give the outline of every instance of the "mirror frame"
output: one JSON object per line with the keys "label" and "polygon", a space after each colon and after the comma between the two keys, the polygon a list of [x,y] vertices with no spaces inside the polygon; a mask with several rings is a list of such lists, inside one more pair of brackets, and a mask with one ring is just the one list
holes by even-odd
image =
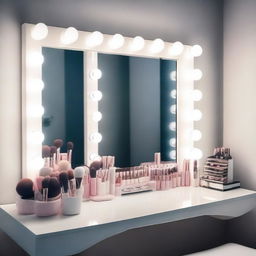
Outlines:
{"label": "mirror frame", "polygon": [[98,144],[90,140],[91,133],[98,132],[98,123],[92,120],[92,113],[98,110],[98,102],[90,100],[90,93],[98,89],[98,81],[90,79],[90,70],[97,68],[97,53],[125,55],[141,57],[177,60],[177,115],[177,124],[176,128],[177,136],[176,151],[177,159],[177,163],[181,164],[182,160],[189,157],[194,149],[194,143],[191,135],[194,127],[193,113],[194,109],[193,93],[194,85],[193,73],[194,69],[194,57],[192,53],[192,46],[184,45],[184,50],[179,56],[171,56],[169,50],[174,43],[164,42],[164,48],[161,52],[153,54],[149,49],[154,40],[146,40],[143,49],[133,52],[129,46],[134,38],[124,37],[124,44],[121,48],[114,50],[110,48],[108,43],[114,35],[103,34],[104,39],[102,44],[93,48],[88,47],[85,42],[92,32],[78,31],[78,38],[74,43],[68,44],[63,44],[60,39],[66,28],[47,26],[48,30],[48,36],[41,40],[34,40],[30,34],[35,26],[34,24],[23,24],[22,27],[22,177],[27,177],[34,178],[37,172],[42,166],[42,161],[41,152],[43,136],[42,131],[42,98],[41,94],[42,76],[42,48],[45,47],[74,50],[84,51],[84,81],[86,84],[84,91],[84,97],[87,99],[85,108],[84,117],[87,121],[85,127],[85,134],[84,138],[85,142],[85,161],[89,164],[92,160],[92,154],[98,154]]}

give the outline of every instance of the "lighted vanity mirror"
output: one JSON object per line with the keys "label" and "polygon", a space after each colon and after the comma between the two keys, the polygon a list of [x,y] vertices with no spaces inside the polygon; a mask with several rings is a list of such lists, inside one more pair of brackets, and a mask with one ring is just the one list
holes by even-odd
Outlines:
{"label": "lighted vanity mirror", "polygon": [[[97,53],[98,68],[102,71],[102,75],[98,82],[98,89],[102,94],[102,98],[98,103],[98,111],[103,115],[98,124],[98,131],[102,135],[102,139],[98,146],[98,155],[115,155],[116,166],[122,167],[138,165],[143,162],[153,161],[154,152],[162,152],[162,160],[176,160],[176,123],[177,119],[176,106],[176,87],[177,61],[157,58],[147,58],[119,55]],[[42,130],[45,138],[43,144],[51,145],[56,138],[61,138],[64,142],[63,151],[67,141],[74,141],[73,166],[77,166],[86,162],[85,152],[87,148],[86,129],[88,122],[95,122],[87,119],[86,110],[86,101],[90,100],[84,92],[88,90],[84,74],[84,57],[88,52],[50,48],[43,47],[42,51],[44,58],[44,63],[42,67],[42,76],[45,86],[42,92],[42,104],[45,110],[42,120]]]}

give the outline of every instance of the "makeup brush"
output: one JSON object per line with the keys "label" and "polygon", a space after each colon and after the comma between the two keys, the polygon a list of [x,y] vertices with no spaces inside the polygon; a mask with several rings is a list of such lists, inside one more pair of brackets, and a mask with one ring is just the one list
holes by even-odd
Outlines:
{"label": "makeup brush", "polygon": [[42,184],[42,189],[45,190],[43,189],[47,190],[47,195],[44,195],[48,198],[51,199],[56,197],[60,194],[61,188],[60,189],[60,184],[57,179],[58,178],[52,177],[47,177],[43,179]]}
{"label": "makeup brush", "polygon": [[42,157],[44,160],[44,167],[49,167],[50,165],[50,160],[51,150],[49,146],[47,145],[43,145],[42,148]]}
{"label": "makeup brush", "polygon": [[63,187],[64,193],[67,193],[68,191],[68,176],[67,172],[61,172],[59,175],[60,186]]}
{"label": "makeup brush", "polygon": [[57,165],[59,163],[60,159],[60,150],[63,144],[63,140],[61,139],[55,139],[54,142],[54,146],[56,146],[57,150]]}
{"label": "makeup brush", "polygon": [[58,164],[59,168],[59,171],[67,171],[72,168],[71,167],[71,166],[69,162],[70,161],[65,160],[61,160],[61,162],[60,160]]}
{"label": "makeup brush", "polygon": [[74,179],[74,171],[71,169],[70,168],[67,172],[68,176],[69,181],[70,180]]}
{"label": "makeup brush", "polygon": [[50,167],[42,167],[39,172],[39,176],[45,176],[43,177],[47,176],[50,176],[53,171],[54,170]]}
{"label": "makeup brush", "polygon": [[76,189],[80,189],[82,181],[83,178],[85,174],[85,170],[84,167],[76,167],[74,170],[74,174],[76,182]]}
{"label": "makeup brush", "polygon": [[74,147],[74,143],[70,141],[68,142],[67,143],[67,159],[70,163],[71,165],[72,163],[72,151]]}
{"label": "makeup brush", "polygon": [[50,147],[51,153],[50,151],[51,155],[51,167],[54,169],[55,168],[56,160],[57,147],[56,146],[52,146]]}
{"label": "makeup brush", "polygon": [[33,183],[33,181],[31,179],[25,178],[19,181],[16,187],[17,194],[18,193],[21,197],[23,199],[30,199],[34,198]]}

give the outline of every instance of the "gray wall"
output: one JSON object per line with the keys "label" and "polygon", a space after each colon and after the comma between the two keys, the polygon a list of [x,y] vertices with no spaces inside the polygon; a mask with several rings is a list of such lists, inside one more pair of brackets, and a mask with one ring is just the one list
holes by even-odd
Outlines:
{"label": "gray wall", "polygon": [[[204,118],[195,126],[202,130],[203,140],[196,145],[203,150],[205,156],[209,155],[212,148],[222,144],[222,0],[142,0],[138,1],[132,0],[86,0],[78,0],[74,1],[66,0],[41,1],[37,0],[21,0],[12,1],[2,0],[0,8],[0,52],[1,56],[0,83],[0,114],[1,120],[0,141],[5,146],[0,148],[0,175],[1,179],[0,194],[0,203],[10,202],[14,201],[14,191],[8,188],[14,188],[20,176],[21,166],[21,149],[20,145],[21,137],[21,124],[20,111],[21,87],[19,78],[20,68],[20,24],[26,22],[35,23],[39,22],[62,27],[74,26],[78,29],[88,31],[99,30],[103,32],[112,34],[118,32],[128,36],[140,35],[148,39],[159,37],[167,41],[173,42],[178,40],[186,44],[192,45],[197,43],[203,46],[204,55],[195,61],[195,65],[203,70],[204,74],[203,79],[195,85],[202,90],[204,94],[203,100],[195,105],[203,110]],[[202,248],[212,240],[211,234],[216,229],[215,223],[211,222],[206,218],[202,218],[191,226],[186,222],[180,222],[178,226],[164,225],[142,229],[141,238],[147,233],[147,245],[153,245],[148,248],[157,248],[158,255],[172,254],[172,244],[169,238],[180,237],[175,234],[186,234],[191,239],[190,250]],[[0,248],[5,251],[0,255],[19,255],[18,252],[12,254],[12,247],[10,241],[1,233]],[[120,249],[117,237],[113,237],[110,243],[99,245],[100,250],[89,255],[99,255],[108,250],[110,245]],[[207,236],[205,232],[204,242],[198,244],[198,240],[194,239],[205,227],[212,232]],[[133,237],[127,233],[121,235],[126,245],[130,245]],[[14,4],[9,11],[4,8],[4,3]],[[180,240],[174,239],[176,245]],[[185,243],[184,248],[189,245]],[[137,230],[132,233],[136,234]]]}
{"label": "gray wall", "polygon": [[44,62],[42,70],[42,78],[45,84],[45,88],[42,92],[42,104],[44,108],[44,117],[47,118],[52,117],[51,123],[49,126],[43,127],[43,132],[45,135],[45,139],[43,143],[47,145],[52,145],[54,140],[57,138],[66,138],[66,124],[65,101],[65,71],[64,50],[60,49],[44,48],[42,52],[44,56]]}
{"label": "gray wall", "polygon": [[138,165],[142,162],[154,161],[154,152],[160,152],[160,60],[131,57],[130,60],[130,134],[131,145],[130,149],[131,161],[131,166]]}
{"label": "gray wall", "polygon": [[[224,8],[224,89],[224,145],[230,147],[235,160],[235,173],[236,179],[240,180],[243,187],[256,190],[255,160],[256,148],[256,103],[255,99],[256,95],[256,14],[256,0],[226,0]],[[256,247],[256,210],[238,219],[230,222],[230,238],[247,245]]]}

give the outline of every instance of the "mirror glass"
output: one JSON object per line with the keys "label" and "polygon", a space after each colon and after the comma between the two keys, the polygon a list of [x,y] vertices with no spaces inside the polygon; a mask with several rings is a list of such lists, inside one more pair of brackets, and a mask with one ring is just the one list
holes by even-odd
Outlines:
{"label": "mirror glass", "polygon": [[[177,60],[168,60],[98,53],[98,67],[102,72],[102,77],[98,81],[98,89],[104,94],[98,105],[99,110],[102,114],[102,118],[98,125],[99,131],[102,135],[102,140],[99,144],[99,155],[115,155],[116,166],[121,167],[133,166],[145,162],[153,161],[154,153],[160,151],[163,161],[176,160],[176,122],[177,118],[176,103],[176,82]],[[86,86],[84,82],[84,56],[87,52],[48,48],[43,48],[44,62],[42,69],[42,75],[45,86],[42,95],[42,103],[45,109],[42,121],[43,132],[45,136],[43,144],[52,145],[54,139],[61,138],[64,142],[62,149],[65,153],[67,140],[74,142],[72,166],[84,164],[84,154],[86,146],[84,142],[84,130],[87,120],[84,120],[84,108],[86,100],[84,93]]]}

